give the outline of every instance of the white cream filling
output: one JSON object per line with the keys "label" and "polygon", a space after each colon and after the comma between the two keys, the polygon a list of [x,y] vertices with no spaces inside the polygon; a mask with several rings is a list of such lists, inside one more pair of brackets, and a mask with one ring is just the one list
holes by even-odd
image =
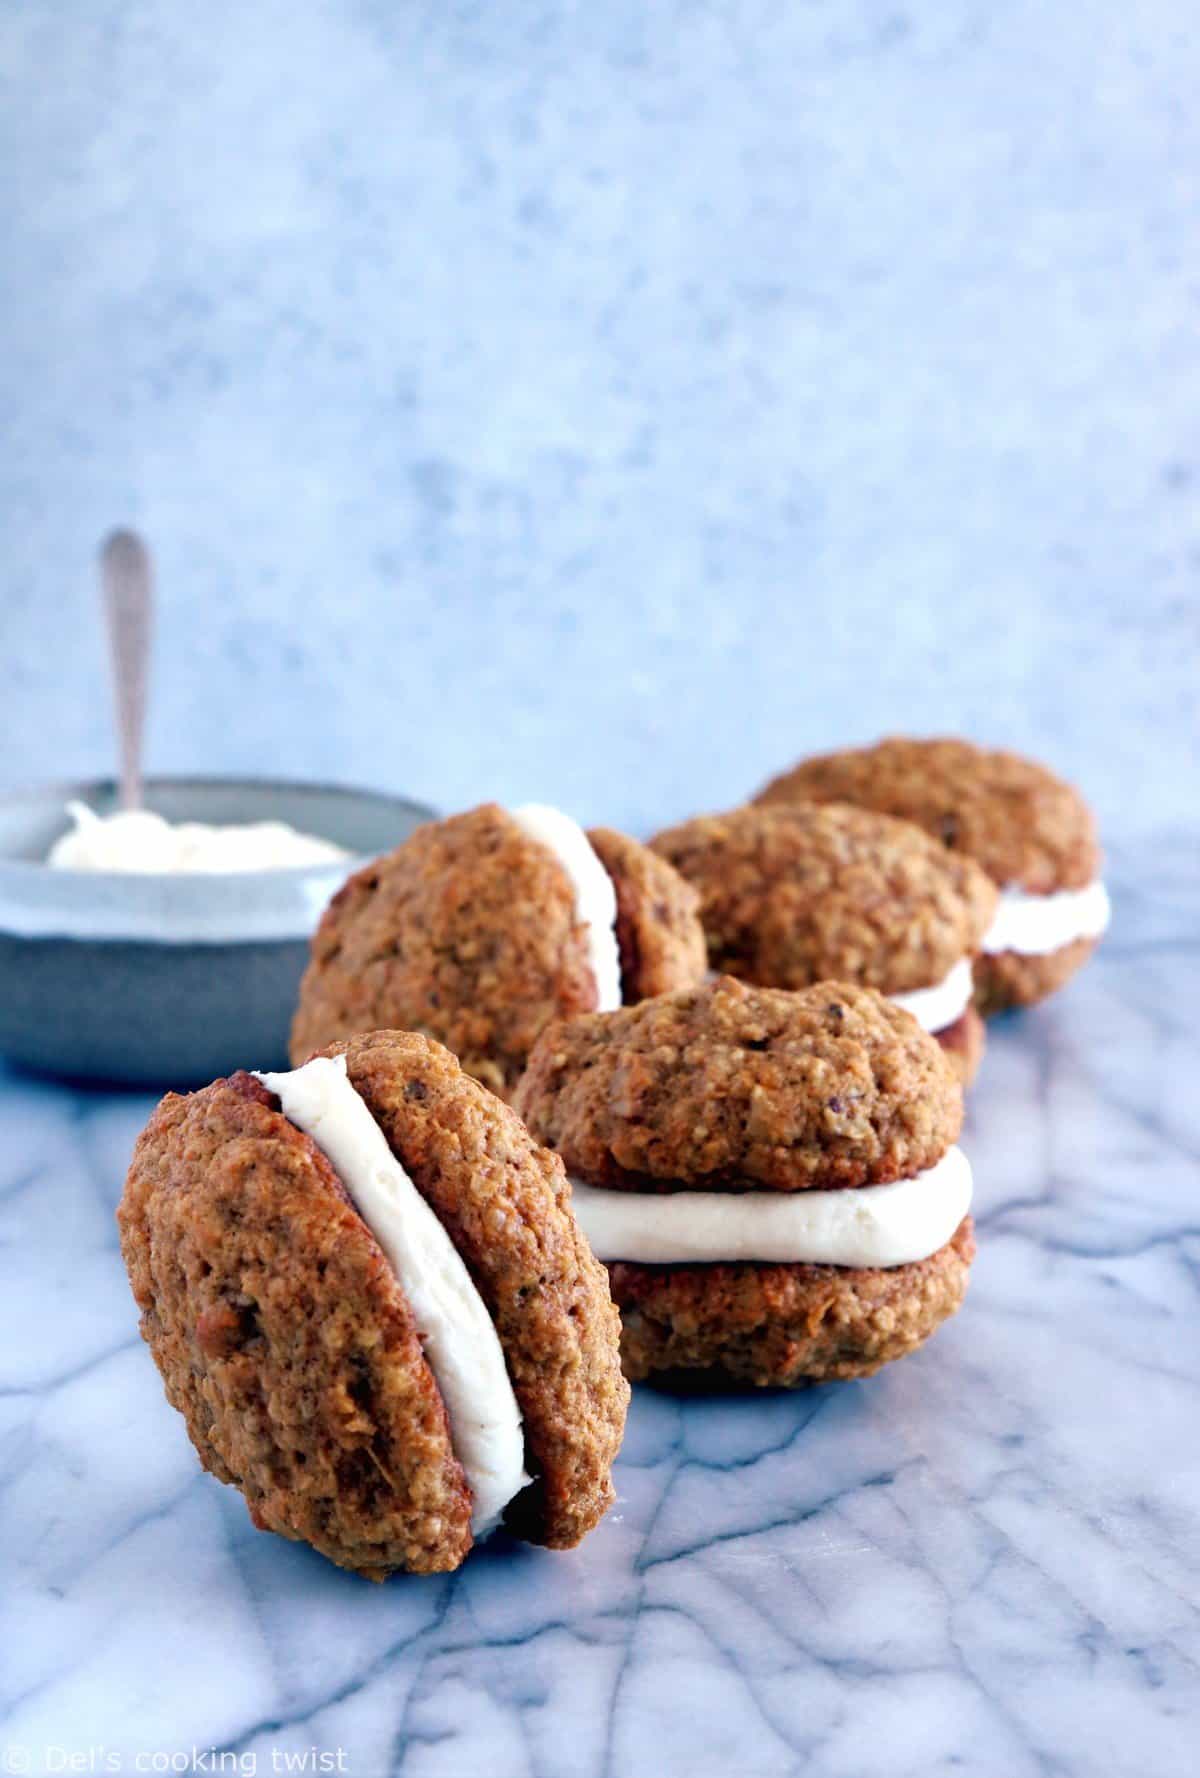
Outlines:
{"label": "white cream filling", "polygon": [[396,1158],[369,1108],[349,1081],[344,1057],[313,1059],[295,1071],[259,1074],[264,1086],[279,1097],[284,1116],[312,1138],[327,1157],[386,1257],[414,1314],[427,1359],[447,1410],[452,1443],[473,1495],[472,1531],[477,1541],[496,1527],[507,1504],[531,1480],[525,1471],[522,1421],[495,1326],[450,1237]]}
{"label": "white cream filling", "polygon": [[579,1222],[599,1259],[656,1265],[748,1261],[885,1268],[916,1262],[932,1255],[948,1242],[971,1206],[972,1180],[970,1165],[961,1149],[953,1145],[933,1167],[914,1177],[887,1184],[830,1190],[727,1192],[682,1192],[655,1194],[596,1188],[573,1180],[573,1205]]}
{"label": "white cream filling", "polygon": [[587,930],[588,958],[598,991],[597,1011],[614,1011],[622,1005],[620,958],[616,934],[617,902],[613,883],[581,827],[566,814],[549,805],[530,803],[511,810],[512,818],[537,842],[553,852],[569,877],[574,891],[577,919]]}
{"label": "white cream filling", "polygon": [[45,861],[52,867],[68,870],[148,874],[253,872],[313,866],[350,858],[350,854],[337,845],[275,821],[219,826],[193,822],[173,824],[148,809],[122,810],[103,817],[79,801],[69,801],[65,808],[75,825],[55,842]]}
{"label": "white cream filling", "polygon": [[945,1030],[956,1022],[970,1005],[973,989],[971,959],[963,958],[953,967],[942,981],[931,987],[888,995],[891,1001],[911,1014],[926,1032],[934,1033]]}
{"label": "white cream filling", "polygon": [[1080,939],[1097,938],[1107,929],[1111,915],[1111,904],[1105,885],[1097,879],[1082,889],[1033,894],[1014,885],[1000,890],[995,917],[981,943],[984,954],[1011,952],[1027,955],[1046,955]]}

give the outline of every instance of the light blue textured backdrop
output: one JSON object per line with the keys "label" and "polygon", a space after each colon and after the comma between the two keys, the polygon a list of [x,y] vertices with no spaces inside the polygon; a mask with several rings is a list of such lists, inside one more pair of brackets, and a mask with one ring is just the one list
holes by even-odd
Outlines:
{"label": "light blue textured backdrop", "polygon": [[108,767],[113,757],[91,573],[96,537],[119,520],[144,526],[160,557],[163,608],[150,739],[151,765],[343,777],[414,790],[450,807],[482,796],[541,797],[642,830],[687,810],[730,803],[800,751],[893,728],[959,728],[1041,751],[1090,789],[1110,830],[1138,835],[1193,805],[1200,552],[1200,26],[1179,0],[927,4],[910,12],[861,0],[489,5],[98,0],[57,6],[7,3],[0,10],[0,425],[0,776],[8,782]]}

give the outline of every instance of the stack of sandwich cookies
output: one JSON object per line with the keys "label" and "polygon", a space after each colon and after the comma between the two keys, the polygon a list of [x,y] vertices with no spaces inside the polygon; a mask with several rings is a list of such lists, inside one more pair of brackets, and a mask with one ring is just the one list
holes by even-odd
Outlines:
{"label": "stack of sandwich cookies", "polygon": [[995,913],[996,891],[985,873],[969,859],[957,857],[910,823],[844,805],[794,804],[777,807],[751,807],[686,822],[659,835],[650,845],[698,889],[711,968],[757,985],[796,989],[834,978],[876,988],[906,1010],[947,1049],[964,1084],[975,1076],[984,1046],[983,1023],[973,1007],[972,960]]}
{"label": "stack of sandwich cookies", "polygon": [[1109,898],[1100,877],[1101,856],[1093,816],[1078,792],[1043,766],[1010,752],[984,749],[959,739],[890,739],[869,746],[809,758],[770,783],[756,801],[768,807],[797,801],[850,803],[915,822],[954,853],[975,859],[1000,890],[994,920],[982,942],[983,955],[976,970],[977,1003],[985,1014],[1037,1001],[1059,989],[1088,958],[1110,921]]}
{"label": "stack of sandwich cookies", "polygon": [[378,1580],[397,1570],[452,1570],[496,1524],[546,1547],[572,1547],[613,1501],[610,1469],[622,1436],[628,1390],[619,1370],[617,1318],[604,1274],[578,1230],[561,1161],[534,1143],[514,1113],[462,1072],[448,1051],[418,1035],[377,1031],[338,1045],[289,1074],[236,1075],[186,1097],[167,1095],[138,1141],[118,1214],[121,1242],[147,1342],[206,1469],[243,1490],[255,1525],[311,1544],[336,1563]]}
{"label": "stack of sandwich cookies", "polygon": [[510,1095],[538,1033],[550,1019],[584,1011],[603,1011],[694,983],[705,971],[704,943],[693,890],[664,862],[631,839],[603,828],[586,833],[561,811],[535,804],[511,812],[486,804],[464,814],[424,826],[394,851],[354,875],[331,901],[315,936],[293,1026],[291,1051],[294,1062],[355,1031],[387,1027],[418,1030],[448,1045],[469,1072],[502,1097]]}
{"label": "stack of sandwich cookies", "polygon": [[549,1027],[539,1039],[514,1101],[535,1137],[560,1151],[574,1183],[576,1214],[609,1274],[622,1319],[622,1359],[633,1380],[681,1370],[716,1371],[758,1385],[784,1385],[865,1376],[919,1346],[961,1303],[973,1254],[970,1168],[956,1144],[962,1117],[962,1092],[943,1050],[903,1011],[871,989],[828,981],[795,993],[755,988],[726,978],[604,1017],[583,1016]]}

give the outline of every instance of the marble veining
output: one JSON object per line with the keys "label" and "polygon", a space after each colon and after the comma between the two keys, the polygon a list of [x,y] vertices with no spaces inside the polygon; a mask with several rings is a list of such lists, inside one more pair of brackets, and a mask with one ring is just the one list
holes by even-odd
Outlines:
{"label": "marble veining", "polygon": [[240,1496],[202,1475],[137,1334],[111,1218],[131,1143],[151,1100],[0,1076],[0,1538],[6,1568],[0,1619],[0,1743],[13,1770],[69,1770],[63,1759],[188,1761],[192,1770],[275,1771],[286,1756],[371,1778],[690,1778],[966,1774],[971,1778],[1173,1774],[1187,1770],[1200,1724],[1200,1341],[1196,1337],[1200,1256],[1200,1102],[1194,1084],[1200,972],[1193,835],[1178,833],[1116,859],[1114,932],[1094,966],[1053,1004],[996,1026],[965,1136],[976,1168],[980,1252],[965,1310],[918,1355],[866,1383],[774,1396],[692,1398],[637,1391],[618,1472],[619,1506],[577,1553],[556,1556],[497,1540],[452,1577],[369,1586],[250,1526]]}

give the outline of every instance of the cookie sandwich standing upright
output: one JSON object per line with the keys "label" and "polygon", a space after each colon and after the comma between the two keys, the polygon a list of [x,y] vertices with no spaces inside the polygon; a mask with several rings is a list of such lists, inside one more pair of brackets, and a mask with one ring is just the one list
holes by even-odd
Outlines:
{"label": "cookie sandwich standing upright", "polygon": [[976,971],[977,1003],[985,1014],[1041,1000],[1065,984],[1089,957],[1110,921],[1110,902],[1100,875],[1101,857],[1093,815],[1076,790],[1045,767],[1012,752],[983,748],[964,740],[888,738],[872,746],[810,757],[772,781],[755,800],[770,806],[795,800],[852,803],[917,823],[951,851],[976,860],[1000,891],[995,917],[982,942],[982,956]]}
{"label": "cookie sandwich standing upright", "polygon": [[972,1005],[974,956],[995,912],[996,890],[977,864],[951,853],[913,824],[846,805],[794,804],[776,807],[749,807],[686,822],[657,836],[650,845],[698,889],[711,969],[760,986],[797,989],[831,978],[873,987],[910,1012],[920,1025],[939,1039],[964,1083],[975,1076],[985,1043],[982,1020]]}
{"label": "cookie sandwich standing upright", "polygon": [[510,812],[490,804],[419,828],[397,849],[359,871],[335,895],[315,934],[293,1025],[290,1054],[297,1063],[321,1046],[363,1030],[388,1027],[421,1031],[450,1047],[470,1073],[502,1097],[510,1095],[538,1033],[551,1018],[619,1006],[694,983],[704,972],[705,954],[695,892],[666,863],[637,842],[606,828],[585,831],[566,815],[545,805],[527,805]]}
{"label": "cookie sandwich standing upright", "polygon": [[514,1102],[537,1139],[559,1150],[573,1179],[575,1212],[608,1273],[622,1319],[622,1358],[633,1380],[676,1371],[716,1371],[756,1385],[785,1385],[864,1376],[916,1349],[962,1303],[973,1253],[970,1168],[957,1143],[962,1117],[962,1091],[943,1049],[905,1012],[870,988],[827,981],[797,992],[755,988],[726,978],[606,1016],[585,1015],[549,1026],[536,1044]]}
{"label": "cookie sandwich standing upright", "polygon": [[387,1031],[356,1036],[288,1073],[233,1075],[189,1096],[166,1096],[138,1139],[118,1213],[121,1244],[148,1345],[205,1468],[243,1492],[255,1525],[310,1544],[335,1563],[369,1577],[453,1569],[495,1526],[554,1549],[576,1544],[613,1501],[610,1469],[622,1435],[628,1391],[619,1369],[617,1318],[604,1273],[578,1230],[560,1159],[537,1145],[511,1110],[464,1073],[447,1050],[419,1035]]}

